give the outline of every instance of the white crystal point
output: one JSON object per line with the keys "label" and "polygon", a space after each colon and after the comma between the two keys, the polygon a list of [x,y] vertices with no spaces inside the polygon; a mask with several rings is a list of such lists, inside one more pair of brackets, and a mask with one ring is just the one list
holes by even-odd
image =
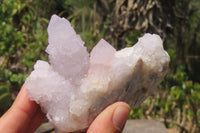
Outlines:
{"label": "white crystal point", "polygon": [[[133,71],[133,77],[137,75],[139,77],[132,78],[132,79],[129,84],[130,84],[126,95],[122,96],[121,94],[120,99],[122,99],[128,103],[132,106],[137,106],[149,95],[150,95],[157,86],[163,79],[167,72],[168,67],[170,59],[168,54],[163,48],[162,42],[161,38],[157,35],[156,34],[152,34],[146,33],[143,37],[139,38],[139,41],[131,48],[127,48],[116,53],[116,57],[119,58],[124,58],[124,54],[125,55],[130,57],[126,57],[126,61],[128,59],[129,61],[127,62],[129,62],[127,66],[132,66],[130,65],[134,64],[136,70]],[[123,54],[121,53],[125,53],[126,50],[129,53]],[[141,68],[140,69],[136,66],[140,66]],[[135,74],[136,71],[139,74]],[[130,74],[131,69],[128,73]],[[121,68],[125,66],[124,64]],[[136,100],[131,100],[129,99],[134,99]],[[137,79],[137,83],[136,81],[135,79]],[[135,97],[133,98],[133,94]],[[137,63],[136,61],[137,58]],[[140,75],[139,73],[140,70]],[[126,74],[121,74],[124,75]]]}
{"label": "white crystal point", "polygon": [[[102,38],[92,50],[90,54],[90,64],[102,64],[109,65],[114,56],[114,55],[116,52],[115,48],[114,48],[107,42],[103,39]],[[106,63],[108,64],[105,64]]]}
{"label": "white crystal point", "polygon": [[[64,127],[65,127],[66,119],[69,119],[68,103],[70,103],[70,101],[69,97],[71,97],[73,93],[74,94],[73,90],[75,89],[73,85],[67,80],[62,76],[53,70],[52,68],[47,62],[38,60],[40,61],[37,61],[34,67],[34,71],[31,74],[26,80],[25,85],[28,92],[28,97],[32,100],[36,101],[41,106],[43,111],[47,113],[47,117],[50,121],[53,124],[61,130],[65,130]],[[61,101],[65,101],[66,102],[61,102]]]}
{"label": "white crystal point", "polygon": [[146,97],[152,93],[157,86],[162,80],[166,73],[170,59],[168,53],[163,49],[162,40],[158,35],[152,34],[146,34],[142,37],[139,40],[133,47],[125,48],[117,52],[109,43],[102,39],[98,43],[91,52],[90,57],[83,45],[84,43],[74,30],[66,19],[53,15],[50,21],[48,28],[49,38],[48,37],[49,44],[46,50],[49,55],[50,64],[44,61],[37,61],[34,67],[34,70],[26,80],[25,83],[30,99],[36,101],[42,108],[45,113],[47,113],[47,117],[59,132],[70,132],[81,131],[87,128],[99,113],[107,106],[117,101],[125,101],[132,107],[138,106]]}
{"label": "white crystal point", "polygon": [[[82,84],[81,88],[83,88],[82,92],[83,91],[89,91],[90,89],[98,91],[104,92],[107,90],[109,81],[110,81],[109,74],[110,67],[112,59],[113,59],[116,52],[115,48],[114,48],[107,42],[103,39],[102,38],[92,50],[90,54],[90,64],[88,72],[87,77]],[[82,87],[86,85],[89,85],[86,87]]]}
{"label": "white crystal point", "polygon": [[[48,33],[49,37],[48,40],[49,44],[46,50],[46,51],[49,55],[49,59],[52,66],[58,73],[62,75],[67,79],[69,79],[76,82],[77,80],[81,81],[80,80],[87,72],[89,64],[89,55],[87,51],[86,47],[83,46],[84,42],[82,40],[79,35],[77,35],[72,26],[71,26],[69,21],[64,18],[61,18],[55,15],[53,15],[48,26]],[[71,71],[69,71],[65,70],[67,69]]]}

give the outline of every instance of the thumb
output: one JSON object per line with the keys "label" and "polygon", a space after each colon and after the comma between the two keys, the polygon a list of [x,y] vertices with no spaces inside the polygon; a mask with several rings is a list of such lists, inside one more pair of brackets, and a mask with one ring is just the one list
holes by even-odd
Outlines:
{"label": "thumb", "polygon": [[124,126],[127,120],[129,115],[130,109],[129,105],[123,102],[117,102],[107,107],[104,111],[100,113],[90,126],[87,132],[88,133],[118,133],[122,132]]}

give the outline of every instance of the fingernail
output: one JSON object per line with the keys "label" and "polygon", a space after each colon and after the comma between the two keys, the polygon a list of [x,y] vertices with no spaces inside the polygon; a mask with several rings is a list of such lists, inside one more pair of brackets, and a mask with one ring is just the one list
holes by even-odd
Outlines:
{"label": "fingernail", "polygon": [[119,106],[115,109],[114,113],[112,121],[113,121],[113,124],[122,130],[128,118],[130,110],[128,107],[123,106]]}

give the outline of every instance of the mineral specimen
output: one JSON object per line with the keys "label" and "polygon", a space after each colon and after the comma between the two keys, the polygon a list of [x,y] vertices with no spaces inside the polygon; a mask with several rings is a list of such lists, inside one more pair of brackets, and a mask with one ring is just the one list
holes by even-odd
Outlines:
{"label": "mineral specimen", "polygon": [[26,80],[25,85],[28,91],[28,96],[32,100],[36,101],[42,108],[50,122],[54,125],[57,130],[61,132],[70,132],[82,130],[88,127],[97,115],[107,106],[117,101],[125,101],[132,107],[138,106],[147,96],[153,92],[157,85],[161,82],[167,71],[169,60],[169,56],[163,48],[161,39],[158,35],[152,34],[146,34],[142,37],[139,40],[134,46],[117,51],[107,42],[105,40],[101,39],[93,49],[89,55],[84,44],[79,35],[76,34],[70,23],[66,19],[53,15],[51,18],[48,28],[49,39],[48,37],[49,44],[46,51],[49,55],[49,63],[41,60],[37,61],[34,67],[34,70]]}

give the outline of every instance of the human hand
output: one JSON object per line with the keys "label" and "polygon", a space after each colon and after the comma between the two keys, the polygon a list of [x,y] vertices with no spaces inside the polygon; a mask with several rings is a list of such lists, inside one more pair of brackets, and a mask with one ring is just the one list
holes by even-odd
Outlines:
{"label": "human hand", "polygon": [[[41,111],[40,106],[33,101],[30,100],[27,96],[27,92],[25,88],[25,86],[23,86],[11,108],[0,118],[0,133],[2,132],[7,133],[33,133],[40,125],[44,120],[45,118],[45,114]],[[130,110],[130,108],[128,104],[122,102],[118,102],[109,106],[97,116],[88,129],[87,133],[120,133],[122,130],[128,117]]]}
{"label": "human hand", "polygon": [[33,133],[40,125],[44,120],[45,119],[45,115],[41,110],[40,106],[33,101],[30,100],[27,96],[27,92],[24,85],[23,85],[15,101],[11,107],[0,119],[0,133]]}
{"label": "human hand", "polygon": [[92,123],[89,128],[87,132],[88,133],[121,133],[125,124],[127,120],[129,115],[130,109],[129,105],[123,102],[117,102],[109,106],[100,113]]}

